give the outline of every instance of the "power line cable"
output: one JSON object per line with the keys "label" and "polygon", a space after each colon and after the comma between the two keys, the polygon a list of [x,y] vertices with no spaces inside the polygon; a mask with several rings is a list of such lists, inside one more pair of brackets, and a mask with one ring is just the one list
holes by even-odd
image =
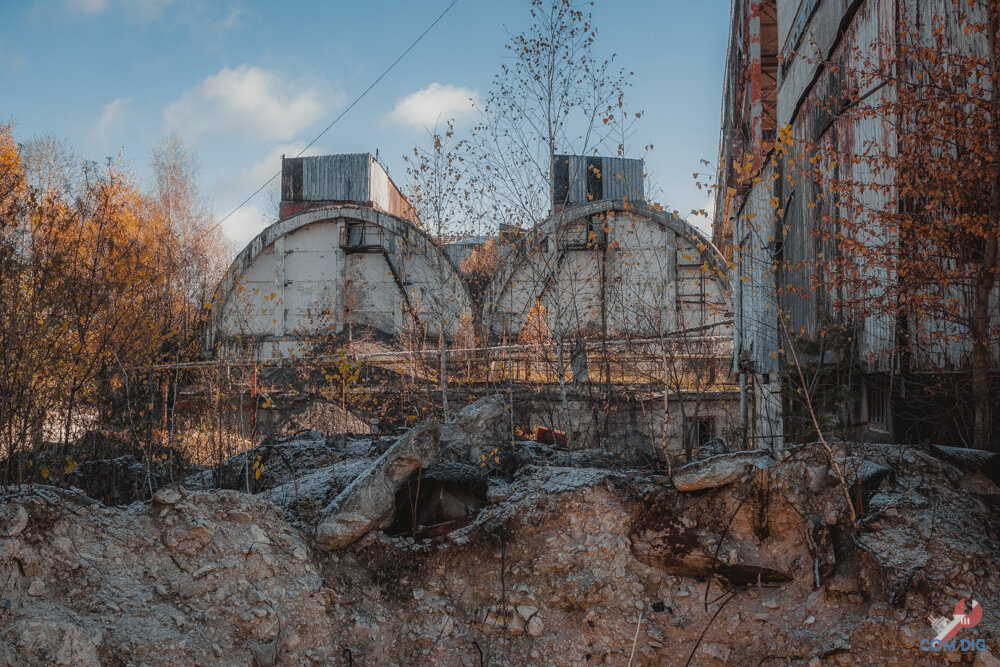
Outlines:
{"label": "power line cable", "polygon": [[[347,107],[295,156],[300,157],[321,138],[355,106],[386,76],[392,71],[395,67],[444,17],[455,5],[460,0],[453,0],[429,26]],[[255,197],[281,174],[280,169],[236,207],[203,234],[208,233],[221,225]]]}

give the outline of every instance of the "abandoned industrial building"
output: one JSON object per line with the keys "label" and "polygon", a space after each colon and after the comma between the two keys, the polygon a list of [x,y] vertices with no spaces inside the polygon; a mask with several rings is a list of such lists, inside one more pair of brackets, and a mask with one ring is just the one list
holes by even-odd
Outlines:
{"label": "abandoned industrial building", "polygon": [[434,337],[442,326],[450,338],[461,315],[470,313],[471,301],[455,265],[427,233],[417,227],[413,210],[378,161],[368,154],[282,159],[281,219],[265,229],[238,254],[219,289],[209,343],[223,354],[235,354],[245,349],[262,359],[306,355],[315,344],[356,324],[395,337],[408,322]]}
{"label": "abandoned industrial building", "polygon": [[[991,393],[994,413],[998,407],[995,375],[1000,367],[1000,285],[989,258],[990,239],[975,239],[965,250],[952,250],[953,236],[936,236],[937,241],[907,241],[907,234],[931,237],[938,219],[955,222],[977,213],[975,197],[921,219],[942,198],[932,189],[934,172],[955,179],[932,159],[948,159],[953,145],[987,140],[947,135],[956,126],[985,127],[970,104],[964,120],[930,125],[934,109],[911,110],[928,99],[955,119],[974,90],[975,70],[989,60],[986,35],[969,27],[987,24],[986,4],[919,0],[738,0],[734,1],[723,98],[723,120],[713,238],[733,267],[735,370],[755,407],[751,437],[769,447],[816,433],[800,400],[790,400],[801,384],[798,362],[841,375],[818,378],[825,383],[818,411],[828,427],[846,436],[891,441],[928,439],[973,442],[972,409],[960,409]],[[924,265],[927,283],[918,285],[913,260],[921,256],[941,256],[937,266]],[[970,391],[973,366],[992,378],[992,389]],[[948,85],[932,91],[925,82],[948,79],[945,61],[958,72]],[[977,302],[975,281],[966,278],[981,267],[984,281]],[[886,304],[931,303],[921,312]],[[996,419],[992,432],[979,435],[979,446],[997,438]],[[977,362],[974,342],[978,337],[984,346]],[[968,173],[968,183],[979,183],[977,173]],[[980,201],[990,201],[988,182]],[[906,187],[925,180],[921,190]]]}
{"label": "abandoned industrial building", "polygon": [[[29,137],[8,121],[0,129],[0,667],[138,665],[539,667],[543,665],[897,667],[937,663],[1000,666],[1000,0],[740,0],[688,4],[523,0],[512,3],[412,2],[386,6],[313,3],[303,12],[253,0],[191,13],[189,3],[63,2],[58,21],[37,21],[37,7],[0,14],[26,17],[23,37],[0,25],[0,86],[34,67],[33,91],[67,72],[100,71],[90,82],[45,88],[66,97],[74,125],[130,68],[59,59],[55,38],[69,30],[94,53],[111,53],[123,25],[143,28],[117,45],[137,52],[133,75],[151,82],[105,105],[87,145],[117,140],[189,73],[194,78],[146,129],[178,130],[152,150],[149,180],[129,160],[83,161],[53,136]],[[192,140],[212,158],[211,193],[236,207],[219,209],[200,191]],[[507,42],[488,93],[475,57],[494,60],[500,31]],[[226,38],[200,46],[205,28]],[[265,182],[244,200],[246,178]],[[525,21],[508,31],[507,11]]]}
{"label": "abandoned industrial building", "polygon": [[[558,209],[533,229],[442,244],[420,229],[413,210],[372,155],[362,154],[283,159],[281,219],[264,230],[237,256],[218,291],[208,342],[220,357],[247,355],[262,361],[310,357],[350,329],[376,331],[391,349],[398,349],[402,334],[418,334],[420,349],[430,353],[441,343],[467,352],[477,341],[506,351],[491,363],[494,374],[520,385],[540,382],[549,397],[513,398],[519,423],[529,431],[536,425],[596,444],[609,442],[609,434],[637,434],[650,457],[665,447],[675,454],[689,452],[717,436],[733,436],[738,430],[737,394],[727,372],[731,350],[730,288],[726,266],[712,244],[688,223],[645,202],[641,160],[558,155],[554,179]],[[498,268],[475,301],[455,262],[491,240],[499,245]],[[438,352],[456,360],[461,353]]]}

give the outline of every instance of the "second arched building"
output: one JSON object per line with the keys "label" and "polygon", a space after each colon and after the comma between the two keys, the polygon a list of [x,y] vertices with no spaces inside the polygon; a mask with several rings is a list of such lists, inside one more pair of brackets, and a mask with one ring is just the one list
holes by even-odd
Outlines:
{"label": "second arched building", "polygon": [[517,241],[504,246],[500,266],[484,300],[483,322],[497,337],[510,341],[543,337],[581,338],[609,337],[618,339],[688,335],[706,336],[731,334],[731,316],[727,270],[718,252],[703,235],[679,217],[643,202],[641,160],[557,155],[554,185],[557,212]]}

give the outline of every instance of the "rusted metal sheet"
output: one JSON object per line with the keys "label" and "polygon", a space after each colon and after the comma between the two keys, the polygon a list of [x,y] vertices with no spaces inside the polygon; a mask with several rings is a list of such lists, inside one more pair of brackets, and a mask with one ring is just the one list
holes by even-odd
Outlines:
{"label": "rusted metal sheet", "polygon": [[750,131],[749,139],[754,162],[754,171],[758,170],[762,166],[764,149],[763,138],[763,115],[761,81],[761,5],[760,0],[750,0],[748,9],[746,33],[748,42],[749,102],[750,111],[749,116]]}
{"label": "rusted metal sheet", "polygon": [[356,203],[372,207],[415,223],[417,219],[415,210],[391,179],[385,169],[370,153],[360,153],[298,158],[282,158],[282,200],[280,208],[280,217],[285,217],[309,208],[320,202]]}
{"label": "rusted metal sheet", "polygon": [[[866,0],[817,0],[818,3],[803,26],[804,35],[795,41],[799,47],[784,52],[779,81],[777,120],[779,127],[790,124],[817,74],[838,42],[843,31],[849,24],[854,11]],[[789,35],[790,42],[794,36]]]}

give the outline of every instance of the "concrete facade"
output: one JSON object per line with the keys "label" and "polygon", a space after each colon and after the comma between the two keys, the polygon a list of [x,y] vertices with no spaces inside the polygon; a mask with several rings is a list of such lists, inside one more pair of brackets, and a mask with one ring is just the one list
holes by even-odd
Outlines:
{"label": "concrete facade", "polygon": [[546,328],[552,336],[566,338],[606,336],[612,338],[671,336],[686,333],[705,336],[731,334],[730,290],[725,263],[710,241],[682,219],[640,203],[628,204],[618,200],[603,200],[566,207],[514,245],[508,246],[501,269],[493,281],[483,311],[484,324],[500,339],[517,340],[525,326],[539,326],[537,314],[543,314]]}
{"label": "concrete facade", "polygon": [[[685,221],[643,202],[642,161],[617,158],[559,156],[565,167],[561,201],[554,214],[529,231],[503,228],[495,239],[480,237],[439,244],[418,227],[394,185],[387,195],[381,167],[365,154],[284,161],[282,218],[255,237],[237,256],[218,291],[208,336],[217,356],[280,360],[323,354],[319,346],[353,326],[375,329],[391,344],[436,348],[441,328],[452,350],[419,380],[430,387],[440,382],[438,363],[456,374],[468,347],[494,348],[466,369],[469,382],[505,383],[517,400],[520,427],[544,426],[565,433],[567,415],[576,445],[606,446],[616,433],[639,433],[661,453],[688,455],[706,440],[720,435],[733,442],[739,423],[737,394],[729,372],[732,333],[731,294],[726,263],[711,242]],[[487,241],[498,245],[501,259],[492,280],[478,296],[477,308],[455,261]],[[569,371],[573,384],[563,389],[563,379]],[[472,379],[472,366],[487,369]]]}
{"label": "concrete facade", "polygon": [[456,268],[430,237],[407,220],[358,205],[326,205],[289,215],[265,229],[238,254],[218,290],[208,343],[221,355],[234,354],[249,347],[260,359],[308,355],[311,347],[343,332],[349,324],[370,328],[394,338],[407,328],[435,338],[442,322],[446,336],[451,336],[461,316],[471,313],[471,301]]}

